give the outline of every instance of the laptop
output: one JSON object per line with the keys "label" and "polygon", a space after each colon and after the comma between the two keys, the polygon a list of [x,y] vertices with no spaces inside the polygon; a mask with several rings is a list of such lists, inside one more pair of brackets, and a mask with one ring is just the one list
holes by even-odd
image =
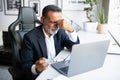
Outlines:
{"label": "laptop", "polygon": [[103,41],[99,41],[90,43],[80,44],[74,45],[72,48],[70,60],[58,62],[51,64],[51,66],[57,70],[59,72],[68,77],[70,77],[81,73],[88,72],[88,71],[102,67],[102,66],[104,62],[105,58],[108,48],[110,42],[109,40],[105,40]]}
{"label": "laptop", "polygon": [[108,31],[109,35],[110,34],[112,42],[111,40],[111,44],[109,48],[108,53],[117,54],[119,54],[120,56],[120,27],[116,27],[114,28],[110,28]]}

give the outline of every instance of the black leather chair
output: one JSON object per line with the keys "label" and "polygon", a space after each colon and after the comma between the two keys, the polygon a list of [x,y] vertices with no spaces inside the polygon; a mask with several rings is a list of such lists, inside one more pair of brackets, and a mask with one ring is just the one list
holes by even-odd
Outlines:
{"label": "black leather chair", "polygon": [[24,80],[24,73],[22,72],[21,65],[20,53],[21,49],[21,44],[24,34],[26,33],[35,27],[37,23],[40,24],[40,22],[37,18],[35,13],[33,9],[29,7],[21,7],[19,10],[19,12],[17,20],[12,23],[9,27],[8,29],[9,35],[11,39],[12,49],[12,54],[13,54],[12,56],[13,60],[13,64],[8,70],[12,76],[13,80]]}

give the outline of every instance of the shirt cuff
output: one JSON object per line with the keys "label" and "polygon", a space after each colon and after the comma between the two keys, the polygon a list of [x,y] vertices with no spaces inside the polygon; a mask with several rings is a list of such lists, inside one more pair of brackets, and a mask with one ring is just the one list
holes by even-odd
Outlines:
{"label": "shirt cuff", "polygon": [[76,42],[77,40],[77,34],[75,30],[71,33],[69,32],[67,32],[68,36],[71,41]]}
{"label": "shirt cuff", "polygon": [[37,73],[35,68],[35,64],[33,64],[31,68],[31,71],[33,75],[37,75],[39,73]]}

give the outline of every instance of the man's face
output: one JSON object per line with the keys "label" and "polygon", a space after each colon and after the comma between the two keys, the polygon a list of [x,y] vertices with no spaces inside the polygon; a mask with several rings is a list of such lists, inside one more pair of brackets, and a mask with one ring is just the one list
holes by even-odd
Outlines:
{"label": "man's face", "polygon": [[62,13],[60,12],[49,11],[47,17],[41,17],[41,22],[43,23],[43,27],[44,27],[46,33],[52,35],[57,33],[58,29],[59,29],[58,24],[57,22],[62,19],[64,19],[62,17]]}

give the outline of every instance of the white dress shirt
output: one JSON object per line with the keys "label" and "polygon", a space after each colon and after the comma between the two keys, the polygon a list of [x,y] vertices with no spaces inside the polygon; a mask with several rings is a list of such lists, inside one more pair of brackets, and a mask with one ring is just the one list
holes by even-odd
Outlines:
{"label": "white dress shirt", "polygon": [[[49,37],[45,32],[43,28],[44,36],[45,34],[45,39],[47,50],[48,60],[51,61],[55,58],[56,52],[55,51],[54,40],[53,36],[55,35],[53,35]],[[72,32],[73,33],[66,32],[69,37],[70,40],[74,42],[78,41],[77,40],[77,35],[76,31]],[[32,65],[31,70],[34,75],[37,75],[37,73],[35,69],[35,65],[36,64]]]}

